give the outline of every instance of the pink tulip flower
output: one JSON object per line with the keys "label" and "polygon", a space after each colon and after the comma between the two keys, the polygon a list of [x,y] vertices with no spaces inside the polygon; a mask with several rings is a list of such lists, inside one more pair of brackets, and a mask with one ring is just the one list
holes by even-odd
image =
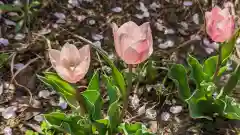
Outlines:
{"label": "pink tulip flower", "polygon": [[112,25],[114,38],[115,45],[115,49],[118,55],[125,63],[130,64],[138,64],[144,61],[149,58],[153,51],[153,42],[151,30],[150,25],[148,22],[143,24],[140,26],[131,21],[128,22],[124,24],[119,28],[118,27],[115,23]]}
{"label": "pink tulip flower", "polygon": [[60,77],[65,80],[71,83],[75,83],[82,79],[83,79],[89,68],[90,62],[90,49],[89,45],[87,45],[78,50],[76,46],[67,43],[67,44],[64,45],[61,51],[53,49],[50,49],[49,52],[50,60],[54,68]]}
{"label": "pink tulip flower", "polygon": [[229,12],[228,8],[221,9],[218,7],[214,7],[211,12],[207,12],[205,13],[206,25],[206,29],[207,33],[211,38],[213,41],[218,42],[224,42],[228,40],[233,36],[234,32],[234,16],[232,16]]}

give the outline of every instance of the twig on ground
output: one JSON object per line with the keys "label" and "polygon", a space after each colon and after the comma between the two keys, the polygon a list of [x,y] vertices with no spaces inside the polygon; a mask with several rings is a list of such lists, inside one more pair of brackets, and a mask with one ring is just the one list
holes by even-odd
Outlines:
{"label": "twig on ground", "polygon": [[18,83],[15,79],[16,76],[27,67],[32,63],[39,59],[39,57],[32,59],[20,69],[18,70],[16,70],[18,71],[14,73],[13,68],[14,70],[14,61],[17,54],[18,53],[14,53],[12,57],[11,64],[11,83],[14,81],[15,84],[20,87],[24,88],[29,94],[30,95],[29,104],[31,104],[32,98],[32,94],[30,89]]}

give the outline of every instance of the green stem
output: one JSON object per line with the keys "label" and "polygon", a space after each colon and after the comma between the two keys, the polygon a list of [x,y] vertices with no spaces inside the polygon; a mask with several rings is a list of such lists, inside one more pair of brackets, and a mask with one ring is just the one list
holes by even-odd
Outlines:
{"label": "green stem", "polygon": [[218,60],[217,61],[216,70],[213,77],[213,81],[216,81],[219,71],[221,67],[222,62],[221,53],[222,46],[220,44],[219,49]]}
{"label": "green stem", "polygon": [[76,97],[79,103],[80,107],[80,108],[76,110],[79,110],[80,115],[83,116],[85,115],[87,110],[86,111],[86,107],[84,103],[84,99],[82,98],[84,98],[78,90],[76,93]]}
{"label": "green stem", "polygon": [[123,106],[121,115],[120,119],[122,122],[123,118],[123,117],[128,107],[129,96],[131,92],[132,86],[132,71],[133,65],[129,64],[128,66],[129,72],[127,78],[127,83],[128,85],[127,90],[126,97],[123,97]]}

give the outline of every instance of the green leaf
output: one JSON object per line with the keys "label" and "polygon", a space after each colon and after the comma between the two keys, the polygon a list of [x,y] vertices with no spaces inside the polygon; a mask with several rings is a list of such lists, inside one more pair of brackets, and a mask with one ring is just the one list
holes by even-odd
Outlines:
{"label": "green leaf", "polygon": [[188,59],[188,63],[191,68],[191,75],[195,82],[198,88],[199,88],[201,83],[205,78],[205,74],[204,74],[202,65],[198,62],[198,60],[190,55],[189,55]]}
{"label": "green leaf", "polygon": [[137,122],[133,124],[123,123],[119,126],[119,128],[124,134],[125,135],[152,135],[152,134],[148,132],[146,126],[139,122]]}
{"label": "green leaf", "polygon": [[217,64],[218,58],[217,56],[213,56],[209,58],[204,62],[203,72],[204,71],[205,72],[207,76],[211,78],[214,74],[215,73]]}
{"label": "green leaf", "polygon": [[109,120],[107,119],[98,119],[100,120],[96,120],[94,124],[94,125],[99,133],[101,135],[106,135],[106,134],[108,130]]}
{"label": "green leaf", "polygon": [[[48,81],[52,81],[56,83],[58,86],[62,87],[62,88],[64,91],[59,90],[61,91],[58,92],[63,92],[70,95],[75,95],[76,93],[76,89],[70,85],[70,84],[59,77],[56,73],[50,72],[45,72],[44,74],[47,82],[44,83],[47,83],[49,85],[51,85],[51,83],[49,84]],[[57,88],[56,90],[58,90]]]}
{"label": "green leaf", "polygon": [[224,100],[224,101],[226,104],[224,111],[224,113],[223,113],[225,117],[229,119],[233,119],[240,120],[240,104],[236,102],[234,98],[226,96]]}
{"label": "green leaf", "polygon": [[147,79],[149,82],[153,82],[155,79],[156,81],[156,79],[158,75],[158,73],[156,67],[155,68],[153,60],[148,60],[146,69],[147,71],[147,75],[146,73]]}
{"label": "green leaf", "polygon": [[110,105],[111,104],[117,100],[118,98],[118,94],[119,96],[118,91],[118,90],[113,83],[110,77],[107,76],[103,74],[103,79],[107,85],[107,90],[110,101]]}
{"label": "green leaf", "polygon": [[236,41],[239,36],[240,32],[240,29],[238,29],[232,39],[227,42],[226,42],[222,44],[221,43],[222,48],[221,51],[221,55],[222,63],[225,63],[229,57],[232,53],[235,47],[235,45]]}
{"label": "green leaf", "polygon": [[231,94],[233,90],[237,84],[240,78],[240,66],[239,64],[233,73],[232,73],[228,81],[224,87],[223,88],[223,94],[226,95]]}
{"label": "green leaf", "polygon": [[85,104],[87,108],[88,113],[90,114],[93,120],[96,120],[101,118],[102,117],[101,114],[101,108],[103,103],[100,95],[99,91],[93,90],[87,90],[83,92],[80,94],[84,97],[85,103]]}
{"label": "green leaf", "polygon": [[11,4],[0,4],[0,10],[9,12],[16,11],[18,12],[22,10],[20,6],[18,6]]}
{"label": "green leaf", "polygon": [[21,20],[17,22],[15,28],[15,32],[17,33],[18,32],[23,28],[24,20]]}
{"label": "green leaf", "polygon": [[38,78],[43,82],[61,95],[71,107],[77,110],[78,110],[79,106],[80,106],[76,96],[77,95],[76,92],[75,88],[71,86],[71,85],[60,78],[57,74],[49,72],[46,72],[44,77],[38,75]]}
{"label": "green leaf", "polygon": [[99,91],[100,90],[99,81],[99,74],[97,70],[92,77],[87,89],[88,90],[95,90]]}
{"label": "green leaf", "polygon": [[53,127],[62,130],[60,131],[64,131],[61,129],[61,127],[63,121],[67,121],[68,120],[65,114],[63,113],[57,112],[53,112],[49,114],[46,114],[44,115],[45,119],[49,125]]}
{"label": "green leaf", "polygon": [[5,53],[1,53],[0,56],[0,67],[2,67],[7,61],[9,57],[9,55]]}
{"label": "green leaf", "polygon": [[103,58],[108,64],[111,68],[112,70],[112,75],[114,79],[114,80],[117,84],[120,90],[123,97],[126,97],[126,84],[124,78],[122,74],[116,67],[112,61],[108,58],[108,56],[99,49],[97,49]]}
{"label": "green leaf", "polygon": [[118,102],[119,99],[117,100],[110,105],[107,113],[109,118],[109,124],[111,133],[115,132],[116,131],[118,126],[120,123],[120,106]]}
{"label": "green leaf", "polygon": [[179,90],[179,94],[181,99],[184,100],[188,99],[191,95],[191,93],[188,82],[187,75],[185,68],[185,67],[179,64],[175,64],[177,65],[173,65],[170,70],[168,74],[169,78],[173,80],[177,86]]}

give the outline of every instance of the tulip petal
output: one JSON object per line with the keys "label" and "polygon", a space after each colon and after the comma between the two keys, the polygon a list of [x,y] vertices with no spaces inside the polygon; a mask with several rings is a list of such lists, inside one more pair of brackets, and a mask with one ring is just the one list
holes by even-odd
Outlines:
{"label": "tulip petal", "polygon": [[80,59],[80,61],[84,61],[86,58],[90,57],[90,46],[88,45],[87,45],[83,46],[83,47],[79,49]]}
{"label": "tulip petal", "polygon": [[116,52],[117,52],[118,56],[121,56],[122,54],[120,43],[120,37],[119,37],[117,32],[118,30],[118,26],[114,23],[113,22],[112,27],[114,40],[114,44]]}
{"label": "tulip petal", "polygon": [[53,49],[49,49],[49,55],[52,66],[55,68],[57,64],[60,64],[60,51]]}
{"label": "tulip petal", "polygon": [[60,59],[63,65],[67,67],[74,67],[80,63],[80,56],[79,51],[76,46],[72,44],[66,43],[63,47],[61,51],[61,54]]}
{"label": "tulip petal", "polygon": [[130,64],[139,64],[140,63],[139,60],[140,55],[139,54],[136,50],[130,47],[124,51],[123,58],[121,59],[123,59],[125,63]]}
{"label": "tulip petal", "polygon": [[63,79],[71,83],[77,83],[75,82],[79,81],[74,79],[73,74],[71,71],[71,70],[68,69],[61,65],[57,65],[56,68],[55,68],[59,76]]}

